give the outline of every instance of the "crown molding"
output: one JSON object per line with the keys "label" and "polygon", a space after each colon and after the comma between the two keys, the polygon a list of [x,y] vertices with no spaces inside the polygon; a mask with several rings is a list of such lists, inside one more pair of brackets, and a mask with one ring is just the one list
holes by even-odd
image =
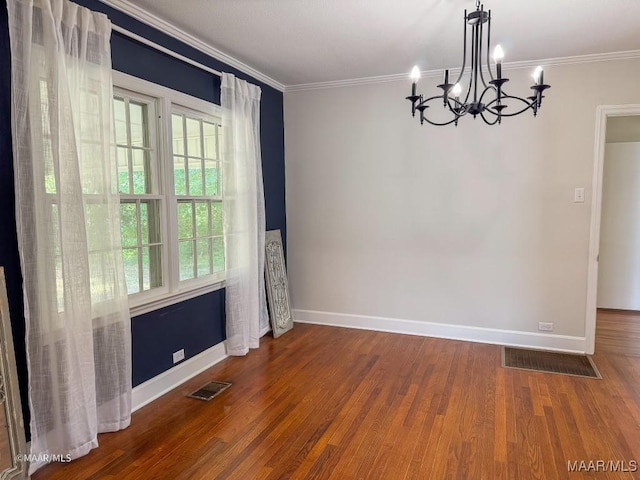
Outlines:
{"label": "crown molding", "polygon": [[[538,60],[514,62],[503,64],[503,70],[517,70],[521,69],[534,68],[539,65],[545,66],[578,64],[619,60],[636,59],[640,58],[640,50],[627,51],[564,57],[551,58]],[[403,81],[408,79],[408,73],[386,75],[341,80],[290,85],[285,86],[285,93],[299,91],[325,89],[360,85],[386,83],[388,82]],[[426,78],[441,77],[444,69],[421,71],[421,77]],[[450,69],[450,74],[455,76],[460,73],[460,68]]]}
{"label": "crown molding", "polygon": [[[329,81],[289,85],[285,85],[235,58],[221,51],[170,23],[133,4],[126,0],[99,0],[103,3],[128,15],[135,19],[152,27],[224,63],[241,71],[266,84],[282,92],[290,92],[344,87],[371,84],[386,83],[404,80],[408,78],[408,74],[404,73]],[[512,62],[503,64],[503,70],[513,70],[529,68],[535,68],[538,64],[543,66],[576,64],[633,59],[640,59],[640,50],[626,51],[553,58],[530,61]],[[443,69],[420,72],[423,78],[441,77]],[[454,75],[459,73],[460,68],[454,68],[449,71]]]}
{"label": "crown molding", "polygon": [[160,31],[230,66],[235,68],[252,77],[282,92],[285,92],[285,85],[235,58],[221,51],[170,23],[131,3],[126,0],[99,0],[103,3],[128,15],[135,19]]}

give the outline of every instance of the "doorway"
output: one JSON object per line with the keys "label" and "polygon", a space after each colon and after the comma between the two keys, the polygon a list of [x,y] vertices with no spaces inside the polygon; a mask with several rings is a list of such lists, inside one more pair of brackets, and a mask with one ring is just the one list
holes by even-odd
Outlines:
{"label": "doorway", "polygon": [[632,353],[629,349],[640,351],[640,341],[635,341],[640,334],[640,235],[640,222],[632,219],[640,219],[640,105],[602,106],[598,108],[596,118],[596,133],[592,192],[591,219],[585,336],[587,353],[593,354],[596,348],[614,353]]}

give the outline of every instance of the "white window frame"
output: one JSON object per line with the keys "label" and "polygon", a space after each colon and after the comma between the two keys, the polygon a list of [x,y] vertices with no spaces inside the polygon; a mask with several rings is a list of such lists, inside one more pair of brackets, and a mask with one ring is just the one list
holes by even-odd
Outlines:
{"label": "white window frame", "polygon": [[[184,281],[179,280],[178,262],[177,201],[179,197],[175,196],[173,177],[173,159],[171,113],[173,109],[186,109],[189,113],[211,121],[221,123],[222,111],[220,106],[120,72],[112,71],[114,90],[124,90],[132,96],[154,98],[156,103],[158,151],[160,182],[161,205],[163,252],[163,286],[129,296],[130,312],[132,316],[140,315],[221,289],[225,287],[225,272],[218,273]],[[150,121],[150,128],[154,127],[154,122]]]}
{"label": "white window frame", "polygon": [[[152,181],[157,184],[157,193],[140,195],[136,194],[119,194],[121,201],[135,201],[145,197],[159,202],[160,227],[167,225],[167,199],[164,179],[166,175],[166,170],[163,162],[161,134],[161,128],[157,121],[149,119],[149,133],[153,165],[152,172],[155,177]],[[166,229],[162,228],[160,233],[162,242],[161,254],[163,259],[161,271],[163,282],[162,286],[129,295],[129,305],[136,305],[144,303],[148,297],[167,296],[170,292],[166,280],[169,274],[167,266],[167,259],[170,254],[168,246],[169,238],[166,238]],[[114,85],[114,97],[122,96],[134,101],[150,105],[148,112],[149,117],[154,116],[159,117],[159,106],[156,98],[142,93]]]}
{"label": "white window frame", "polygon": [[[218,142],[217,147],[218,177],[218,194],[214,196],[201,195],[176,195],[175,190],[172,190],[175,206],[181,201],[199,201],[199,200],[222,204],[222,192],[221,169],[222,165],[221,150],[221,146]],[[207,114],[174,102],[171,106],[170,114],[183,115],[190,118],[217,124],[221,126],[221,118]],[[201,283],[212,276],[224,275],[224,271],[184,280],[179,280],[179,258],[176,251],[176,256],[170,259],[175,263],[174,267],[177,273],[176,277],[181,287],[178,288],[188,288],[193,285],[197,285]],[[173,166],[175,152],[172,151],[171,165]],[[188,185],[188,173],[185,169],[185,180]],[[175,188],[175,181],[169,186],[173,189]],[[174,224],[177,229],[177,218]],[[189,154],[188,158],[195,158]],[[170,118],[168,123],[173,124]],[[178,238],[178,232],[176,231],[176,238]],[[187,149],[186,142],[185,143],[185,149]],[[223,242],[225,241],[223,233]],[[178,242],[178,251],[179,249],[179,240]],[[226,267],[226,258],[225,260],[225,269]],[[169,179],[170,175],[166,177]]]}

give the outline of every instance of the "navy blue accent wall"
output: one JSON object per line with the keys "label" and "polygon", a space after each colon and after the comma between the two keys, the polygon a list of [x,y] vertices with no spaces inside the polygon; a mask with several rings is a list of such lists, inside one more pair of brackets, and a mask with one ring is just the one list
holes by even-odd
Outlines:
{"label": "navy blue accent wall", "polygon": [[219,290],[212,294],[204,295],[136,317],[132,320],[132,335],[135,340],[132,351],[133,373],[133,384],[137,385],[167,370],[173,366],[171,354],[183,348],[185,352],[185,358],[189,358],[225,340],[225,327],[224,323],[225,305],[224,290]]}
{"label": "navy blue accent wall", "polygon": [[[225,337],[224,289],[133,318],[132,329],[133,384],[137,386],[172,367],[172,353],[184,347],[187,359],[223,341]],[[261,116],[261,138],[267,229],[280,229],[286,242],[283,93],[199,51],[96,0],[74,0],[78,4],[107,14],[113,23],[211,68],[230,73],[262,87]],[[26,393],[27,381],[26,359],[24,341],[25,325],[23,312],[22,285],[15,226],[14,194],[10,118],[10,54],[6,0],[0,0],[0,226],[0,265],[5,267],[9,300],[25,421],[28,426],[29,416]],[[220,103],[220,78],[183,62],[114,31],[112,37],[112,63],[114,69],[214,103]]]}
{"label": "navy blue accent wall", "polygon": [[22,278],[18,251],[15,221],[15,205],[12,146],[11,133],[11,98],[10,91],[11,79],[10,48],[8,26],[8,16],[5,0],[1,0],[0,11],[0,266],[4,267],[16,359],[25,425],[28,425],[29,417],[27,389],[27,365],[26,361],[24,308],[22,292]]}

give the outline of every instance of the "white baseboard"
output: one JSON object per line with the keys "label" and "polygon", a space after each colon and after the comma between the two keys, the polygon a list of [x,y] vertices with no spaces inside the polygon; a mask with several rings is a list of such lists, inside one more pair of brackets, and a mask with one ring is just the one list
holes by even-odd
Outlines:
{"label": "white baseboard", "polygon": [[227,358],[226,347],[226,342],[222,342],[206,350],[137,386],[132,391],[132,411],[134,412],[161,396],[180,385],[201,372]]}
{"label": "white baseboard", "polygon": [[510,346],[576,353],[586,353],[586,338],[551,334],[496,329],[479,327],[380,317],[358,315],[294,309],[293,314],[295,322],[343,327],[432,337]]}

